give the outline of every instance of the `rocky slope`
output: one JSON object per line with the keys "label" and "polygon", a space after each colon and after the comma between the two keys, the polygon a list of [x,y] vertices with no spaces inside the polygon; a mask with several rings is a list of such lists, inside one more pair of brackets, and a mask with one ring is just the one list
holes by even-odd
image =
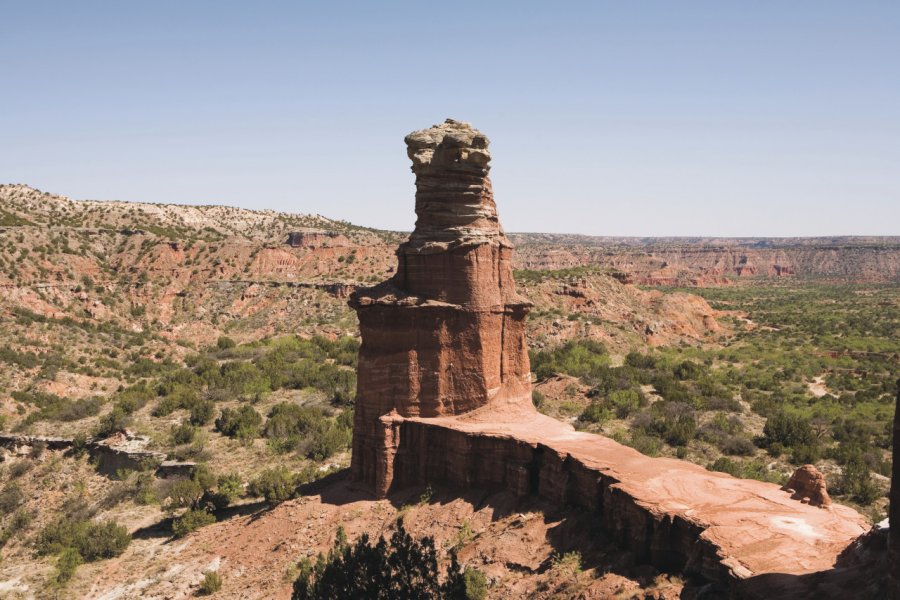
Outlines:
{"label": "rocky slope", "polygon": [[[0,333],[12,352],[0,357],[0,414],[15,415],[16,404],[7,394],[28,388],[74,398],[107,393],[123,383],[123,371],[135,361],[178,360],[227,334],[241,343],[283,333],[357,335],[356,320],[345,302],[353,288],[392,276],[396,267],[395,248],[407,235],[371,230],[321,217],[211,206],[158,205],[121,202],[76,201],[20,185],[0,185]],[[702,339],[718,332],[715,311],[697,297],[645,293],[597,271],[575,285],[586,294],[579,298],[561,284],[563,274],[548,273],[528,283],[525,295],[534,295],[538,315],[528,333],[540,346],[583,334],[603,340],[621,351],[648,342],[667,344]],[[559,317],[570,304],[579,306],[584,318],[578,322]]]}

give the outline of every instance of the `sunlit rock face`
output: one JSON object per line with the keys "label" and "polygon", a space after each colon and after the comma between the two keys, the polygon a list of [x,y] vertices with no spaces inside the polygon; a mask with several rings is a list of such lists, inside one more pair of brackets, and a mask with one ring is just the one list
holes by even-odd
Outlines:
{"label": "sunlit rock face", "polygon": [[525,320],[530,304],[517,295],[512,274],[512,246],[500,226],[489,177],[488,138],[468,124],[447,119],[445,123],[407,135],[405,139],[416,180],[416,227],[409,240],[398,248],[398,270],[391,279],[372,288],[359,290],[349,301],[359,316],[362,344],[360,349],[352,469],[354,478],[373,487],[377,494],[386,494],[392,480],[393,424],[388,415],[407,417],[457,416],[482,409],[502,411],[512,406],[531,411],[530,367],[525,339]]}

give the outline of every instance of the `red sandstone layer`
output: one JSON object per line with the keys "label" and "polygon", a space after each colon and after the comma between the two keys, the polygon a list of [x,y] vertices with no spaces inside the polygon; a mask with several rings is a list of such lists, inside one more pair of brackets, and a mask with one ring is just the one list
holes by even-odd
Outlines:
{"label": "red sandstone layer", "polygon": [[775,484],[736,478],[675,459],[649,457],[602,436],[580,432],[543,414],[519,414],[488,421],[465,417],[404,419],[398,416],[383,420],[390,434],[394,481],[401,485],[444,483],[462,488],[499,486],[521,494],[534,493],[561,504],[577,505],[596,513],[604,528],[615,536],[622,545],[661,568],[679,570],[732,586],[747,578],[770,573],[799,575],[832,569],[840,553],[869,528],[865,518],[847,506],[816,507],[793,499]]}

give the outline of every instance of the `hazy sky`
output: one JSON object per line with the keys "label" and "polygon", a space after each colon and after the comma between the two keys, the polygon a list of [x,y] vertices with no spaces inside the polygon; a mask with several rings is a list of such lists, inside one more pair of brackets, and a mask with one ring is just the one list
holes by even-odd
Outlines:
{"label": "hazy sky", "polygon": [[602,235],[709,235],[748,236],[900,234],[900,2],[821,1],[759,2],[388,2],[70,1],[0,1],[0,182],[20,182],[75,198],[217,204],[322,214],[376,227],[410,230],[413,224],[413,179],[402,139],[405,134],[451,117],[472,122],[492,139],[494,189],[504,227],[510,231],[575,232]]}

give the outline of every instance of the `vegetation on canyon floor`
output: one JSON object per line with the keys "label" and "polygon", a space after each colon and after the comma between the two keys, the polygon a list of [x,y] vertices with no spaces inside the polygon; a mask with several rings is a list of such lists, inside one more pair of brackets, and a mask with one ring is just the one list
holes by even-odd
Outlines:
{"label": "vegetation on canyon floor", "polygon": [[794,466],[815,462],[829,474],[830,491],[843,501],[874,507],[874,518],[883,512],[890,468],[891,426],[897,387],[897,365],[900,354],[900,295],[896,287],[807,284],[756,284],[692,290],[708,298],[716,308],[732,311],[738,333],[725,344],[664,348],[627,353],[616,367],[602,344],[577,339],[557,348],[532,353],[532,367],[539,380],[545,381],[559,373],[579,378],[556,402],[549,402],[539,383],[535,401],[549,413],[572,418],[578,427],[605,432],[647,454],[669,454],[738,476],[783,483]]}

